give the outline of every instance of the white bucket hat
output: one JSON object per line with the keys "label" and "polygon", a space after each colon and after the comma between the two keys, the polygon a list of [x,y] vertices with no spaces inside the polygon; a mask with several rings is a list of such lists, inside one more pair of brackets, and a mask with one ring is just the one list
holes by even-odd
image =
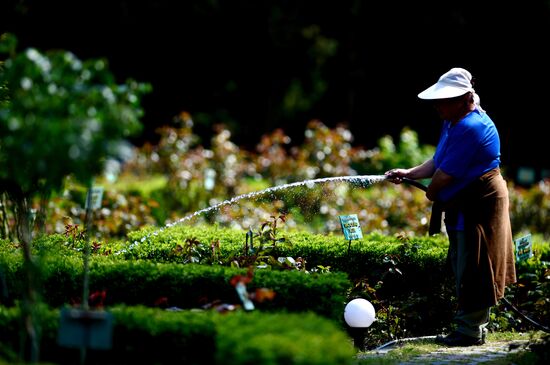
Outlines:
{"label": "white bucket hat", "polygon": [[418,98],[426,100],[441,99],[451,98],[463,95],[468,92],[475,92],[471,83],[472,77],[470,72],[462,68],[453,68],[442,75],[436,83],[425,90],[418,94]]}

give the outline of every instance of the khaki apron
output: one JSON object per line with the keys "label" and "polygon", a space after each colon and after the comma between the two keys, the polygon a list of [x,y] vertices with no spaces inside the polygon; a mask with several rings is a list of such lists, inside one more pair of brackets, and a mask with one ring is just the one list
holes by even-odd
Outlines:
{"label": "khaki apron", "polygon": [[[447,216],[461,211],[464,216],[464,231],[467,250],[472,253],[465,264],[464,272],[460,285],[460,295],[458,299],[459,310],[473,311],[493,306],[503,297],[506,286],[516,282],[513,241],[509,212],[509,199],[507,185],[498,168],[486,173],[458,193],[450,202],[446,202],[442,208]],[[434,204],[437,210],[438,204]]]}

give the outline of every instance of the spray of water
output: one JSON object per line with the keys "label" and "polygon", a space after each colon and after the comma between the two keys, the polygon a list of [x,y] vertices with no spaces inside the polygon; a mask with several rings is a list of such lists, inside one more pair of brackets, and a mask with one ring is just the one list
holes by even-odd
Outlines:
{"label": "spray of water", "polygon": [[[157,235],[165,229],[191,220],[197,216],[215,211],[244,199],[255,199],[264,195],[273,193],[281,190],[285,190],[297,187],[305,187],[312,188],[316,185],[331,182],[346,182],[357,187],[365,187],[386,180],[386,175],[357,175],[355,176],[347,176],[331,177],[307,180],[277,186],[258,191],[240,195],[203,209],[196,211],[173,222],[169,223],[157,230],[141,238],[141,242],[146,241],[149,237]],[[132,248],[139,243],[135,241],[129,248]]]}

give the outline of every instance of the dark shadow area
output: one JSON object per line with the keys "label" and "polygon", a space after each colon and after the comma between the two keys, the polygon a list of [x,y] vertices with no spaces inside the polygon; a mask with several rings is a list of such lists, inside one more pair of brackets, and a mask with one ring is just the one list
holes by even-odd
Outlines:
{"label": "dark shadow area", "polygon": [[417,93],[435,82],[440,75],[455,66],[468,68],[477,80],[476,87],[484,108],[490,113],[501,134],[503,164],[512,172],[523,166],[533,168],[538,179],[547,175],[550,169],[545,149],[546,135],[542,131],[549,96],[550,58],[546,50],[549,38],[550,6],[547,1],[538,0],[521,3],[513,1],[395,1],[371,2],[348,0],[335,2],[299,1],[158,1],[98,0],[68,1],[4,0],[0,6],[0,32],[9,31],[18,35],[21,49],[31,46],[42,50],[61,48],[72,51],[81,59],[106,57],[115,76],[121,79],[131,78],[152,84],[153,92],[145,98],[145,133],[133,142],[139,144],[156,138],[155,128],[170,122],[180,111],[188,111],[193,116],[196,130],[207,143],[214,123],[226,123],[233,131],[232,140],[241,146],[253,148],[263,134],[280,127],[299,144],[308,120],[319,119],[330,127],[346,122],[355,137],[355,143],[373,148],[381,136],[388,134],[396,138],[404,125],[418,131],[422,143],[436,144],[440,123],[433,111],[416,98]]}

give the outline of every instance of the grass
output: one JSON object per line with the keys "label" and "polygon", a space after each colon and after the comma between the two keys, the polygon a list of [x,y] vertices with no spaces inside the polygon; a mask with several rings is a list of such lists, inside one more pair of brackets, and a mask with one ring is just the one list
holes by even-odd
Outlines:
{"label": "grass", "polygon": [[151,176],[146,179],[140,179],[130,175],[121,175],[114,184],[104,180],[99,182],[108,189],[118,191],[125,193],[134,191],[139,193],[143,197],[149,198],[152,191],[158,190],[164,188],[167,182],[167,178],[162,175],[157,175]]}
{"label": "grass", "polygon": [[[418,340],[420,341],[408,342],[398,345],[384,354],[377,354],[373,351],[359,352],[354,363],[356,365],[362,365],[381,364],[386,365],[403,364],[418,356],[435,352],[445,347],[436,344],[432,341],[428,340]],[[530,343],[540,342],[546,334],[540,331],[534,331],[525,333],[509,332],[490,333],[487,337],[487,344],[502,342],[527,341]],[[540,354],[527,350],[511,353],[505,356],[482,362],[483,364],[490,365],[501,365],[514,363],[519,365],[541,363]],[[457,357],[456,363],[468,362],[467,356]],[[456,348],[456,354],[464,353],[464,348]],[[454,350],[449,353],[455,353]],[[471,356],[469,360],[471,363]]]}

